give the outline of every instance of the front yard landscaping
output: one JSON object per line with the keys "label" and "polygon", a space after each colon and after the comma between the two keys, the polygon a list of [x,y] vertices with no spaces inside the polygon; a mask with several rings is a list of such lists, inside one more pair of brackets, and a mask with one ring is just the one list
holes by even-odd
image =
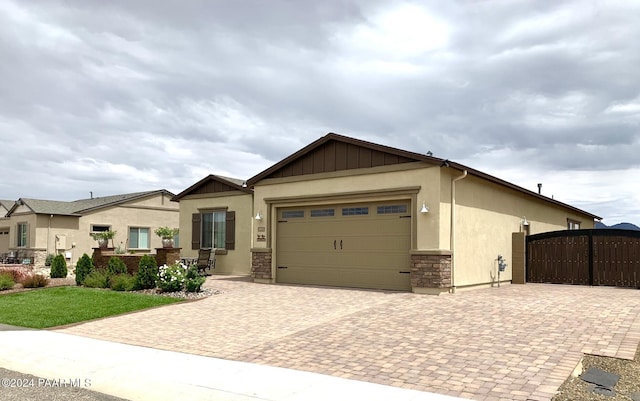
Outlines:
{"label": "front yard landscaping", "polygon": [[182,299],[127,292],[112,291],[92,288],[65,286],[40,289],[36,291],[17,292],[0,296],[0,323],[17,326],[42,329],[106,317],[138,310],[182,301]]}

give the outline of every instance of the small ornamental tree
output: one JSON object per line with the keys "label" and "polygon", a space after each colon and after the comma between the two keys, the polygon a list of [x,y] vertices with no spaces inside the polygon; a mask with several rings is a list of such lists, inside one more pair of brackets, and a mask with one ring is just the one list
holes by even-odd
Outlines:
{"label": "small ornamental tree", "polygon": [[107,270],[107,276],[111,276],[119,274],[127,274],[127,268],[126,264],[122,260],[122,259],[116,256],[112,256],[108,261]]}
{"label": "small ornamental tree", "polygon": [[135,276],[135,280],[134,289],[152,289],[156,287],[158,278],[158,268],[157,263],[155,258],[149,255],[143,255],[139,263],[139,268]]}
{"label": "small ornamental tree", "polygon": [[64,256],[58,253],[53,259],[51,265],[51,275],[50,273],[51,278],[66,278],[68,273],[66,262]]}
{"label": "small ornamental tree", "polygon": [[76,264],[76,285],[82,285],[86,277],[93,271],[94,267],[93,261],[91,257],[89,257],[85,252]]}

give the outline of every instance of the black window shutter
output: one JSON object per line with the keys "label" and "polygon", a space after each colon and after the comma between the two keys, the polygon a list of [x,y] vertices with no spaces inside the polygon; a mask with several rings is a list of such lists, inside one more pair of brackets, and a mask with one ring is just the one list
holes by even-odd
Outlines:
{"label": "black window shutter", "polygon": [[192,249],[199,249],[200,247],[200,238],[201,232],[200,234],[201,220],[201,214],[199,213],[193,213],[192,216]]}
{"label": "black window shutter", "polygon": [[235,211],[226,211],[226,236],[225,249],[230,250],[235,250]]}

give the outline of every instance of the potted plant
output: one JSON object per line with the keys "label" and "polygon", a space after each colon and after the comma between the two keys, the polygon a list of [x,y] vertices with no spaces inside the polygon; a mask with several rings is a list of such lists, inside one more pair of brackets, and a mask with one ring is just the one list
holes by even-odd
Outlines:
{"label": "potted plant", "polygon": [[179,232],[179,228],[170,228],[165,226],[155,229],[154,233],[162,239],[163,247],[168,248],[172,248],[174,245],[174,238]]}
{"label": "potted plant", "polygon": [[106,231],[96,232],[90,234],[92,238],[98,242],[99,247],[104,249],[108,247],[108,241],[109,239],[113,239],[116,233],[115,231],[108,230]]}

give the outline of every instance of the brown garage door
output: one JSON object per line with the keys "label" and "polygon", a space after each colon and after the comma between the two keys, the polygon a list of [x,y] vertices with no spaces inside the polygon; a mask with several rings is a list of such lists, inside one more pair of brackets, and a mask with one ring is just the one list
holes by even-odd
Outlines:
{"label": "brown garage door", "polygon": [[396,290],[410,290],[410,243],[411,221],[409,201],[393,201],[387,202],[296,207],[279,209],[277,226],[276,281],[283,283],[308,284]]}

